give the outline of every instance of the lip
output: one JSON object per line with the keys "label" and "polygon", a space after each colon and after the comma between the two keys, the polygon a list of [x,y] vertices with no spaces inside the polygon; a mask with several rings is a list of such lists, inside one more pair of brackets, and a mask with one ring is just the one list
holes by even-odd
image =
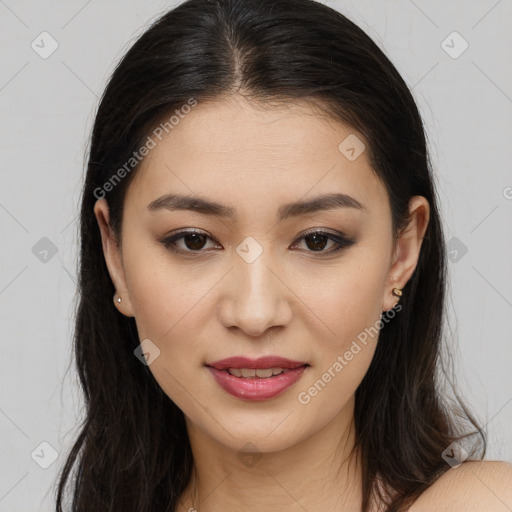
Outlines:
{"label": "lip", "polygon": [[291,369],[306,365],[307,363],[292,360],[278,356],[264,356],[256,359],[252,359],[241,356],[234,356],[232,357],[206,364],[207,366],[215,368],[219,370],[224,370],[230,368],[264,369],[268,368],[277,367]]}
{"label": "lip", "polygon": [[[274,397],[282,393],[300,379],[309,366],[307,363],[300,362],[276,356],[267,356],[256,359],[252,359],[236,356],[205,365],[212,374],[216,382],[228,393],[240,399],[256,401],[266,400]],[[253,377],[255,378],[246,378],[233,376],[226,371],[229,368],[241,368],[264,369],[274,367],[286,368],[288,371],[276,376],[265,378]]]}

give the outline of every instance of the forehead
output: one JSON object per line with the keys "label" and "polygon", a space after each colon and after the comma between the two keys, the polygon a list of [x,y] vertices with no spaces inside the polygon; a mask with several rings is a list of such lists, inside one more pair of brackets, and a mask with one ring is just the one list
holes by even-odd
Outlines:
{"label": "forehead", "polygon": [[[337,192],[348,194],[365,204],[385,207],[387,198],[384,187],[369,165],[365,148],[369,145],[361,134],[349,126],[331,119],[310,104],[282,104],[271,108],[236,98],[198,104],[182,117],[176,125],[160,139],[153,137],[156,145],[143,160],[128,190],[129,200],[147,204],[162,194],[176,192],[212,197],[237,209],[242,205],[268,206],[274,202],[281,203],[306,196]],[[357,152],[362,151],[357,158],[348,158],[347,146],[354,146]]]}

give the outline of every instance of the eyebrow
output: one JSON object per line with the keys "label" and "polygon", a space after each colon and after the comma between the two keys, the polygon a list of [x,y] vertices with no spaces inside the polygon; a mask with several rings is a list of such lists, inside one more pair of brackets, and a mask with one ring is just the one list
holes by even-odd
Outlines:
{"label": "eyebrow", "polygon": [[[177,194],[166,194],[154,200],[147,206],[148,210],[152,212],[163,209],[171,211],[180,210],[188,210],[207,215],[211,215],[231,219],[235,217],[235,209],[226,205],[220,204],[198,196],[193,196]],[[351,208],[366,212],[367,210],[365,206],[353,197],[342,193],[330,193],[306,200],[298,201],[281,206],[278,211],[277,216],[277,221],[282,221],[289,218],[325,210],[330,210],[340,208]]]}

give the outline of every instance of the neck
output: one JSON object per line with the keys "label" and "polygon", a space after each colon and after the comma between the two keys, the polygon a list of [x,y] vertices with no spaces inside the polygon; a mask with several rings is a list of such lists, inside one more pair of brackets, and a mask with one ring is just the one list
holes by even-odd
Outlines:
{"label": "neck", "polygon": [[353,399],[335,418],[311,436],[284,450],[261,453],[240,453],[220,444],[201,430],[186,417],[187,427],[194,460],[192,476],[178,503],[177,512],[240,511],[273,510],[273,512],[342,510],[359,510],[361,505],[361,492],[362,480],[360,460],[357,452],[351,453],[355,443],[355,432],[353,422]]}

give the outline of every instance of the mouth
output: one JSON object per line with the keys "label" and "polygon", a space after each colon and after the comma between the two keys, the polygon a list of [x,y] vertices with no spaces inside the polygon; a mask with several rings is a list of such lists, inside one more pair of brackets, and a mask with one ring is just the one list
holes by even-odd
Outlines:
{"label": "mouth", "polygon": [[238,398],[249,400],[263,400],[271,398],[281,393],[295,383],[310,365],[306,363],[275,356],[268,356],[256,359],[251,359],[236,356],[204,365],[209,369],[217,383],[228,393]]}

